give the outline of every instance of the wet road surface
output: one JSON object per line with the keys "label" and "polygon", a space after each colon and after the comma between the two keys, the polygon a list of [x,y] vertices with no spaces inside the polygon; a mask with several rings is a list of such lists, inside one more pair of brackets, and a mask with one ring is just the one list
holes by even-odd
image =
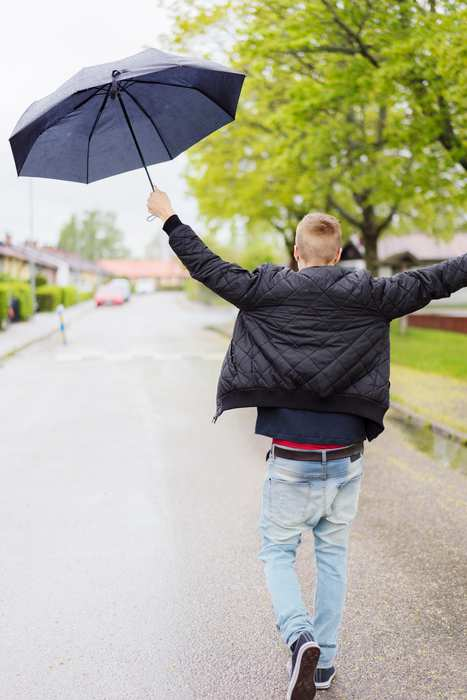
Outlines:
{"label": "wet road surface", "polygon": [[[254,409],[225,412],[214,426],[215,387],[227,340],[205,326],[229,320],[230,308],[201,308],[176,292],[133,299],[127,307],[93,310],[70,327],[68,348],[55,337],[27,350],[0,366],[0,390],[2,395],[0,525],[1,697],[7,700],[245,700],[285,699],[287,651],[278,637],[259,559],[259,508],[268,439],[253,435]],[[467,656],[465,606],[467,507],[466,457],[462,454],[452,459],[452,468],[431,449],[424,451],[396,420],[386,420],[386,432],[366,447],[360,509],[352,531],[348,591],[337,677],[332,690],[320,693],[326,700],[455,699],[466,697],[465,660]],[[310,536],[305,536],[297,562],[305,598],[312,604],[313,576]]]}

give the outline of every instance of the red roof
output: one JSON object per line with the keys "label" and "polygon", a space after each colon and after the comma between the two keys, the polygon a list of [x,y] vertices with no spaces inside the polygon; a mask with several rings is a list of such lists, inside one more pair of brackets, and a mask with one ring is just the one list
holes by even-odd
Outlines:
{"label": "red roof", "polygon": [[188,272],[176,258],[170,258],[165,260],[152,260],[148,259],[138,260],[112,259],[102,260],[97,263],[101,268],[112,275],[119,277],[126,277],[130,279],[153,278],[185,278],[189,276]]}

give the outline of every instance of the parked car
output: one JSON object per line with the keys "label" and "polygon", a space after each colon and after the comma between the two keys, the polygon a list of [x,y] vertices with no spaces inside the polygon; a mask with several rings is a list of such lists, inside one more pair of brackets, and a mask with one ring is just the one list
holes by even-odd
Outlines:
{"label": "parked car", "polygon": [[116,284],[112,281],[98,288],[94,298],[96,306],[109,305],[122,305],[128,299],[125,299],[125,291],[121,285]]}
{"label": "parked car", "polygon": [[143,278],[136,280],[135,285],[135,290],[134,290],[136,294],[144,294],[153,293],[155,290],[155,280],[151,278]]}
{"label": "parked car", "polygon": [[131,286],[129,281],[125,278],[115,278],[109,283],[114,285],[120,289],[123,295],[125,302],[130,300],[131,296]]}

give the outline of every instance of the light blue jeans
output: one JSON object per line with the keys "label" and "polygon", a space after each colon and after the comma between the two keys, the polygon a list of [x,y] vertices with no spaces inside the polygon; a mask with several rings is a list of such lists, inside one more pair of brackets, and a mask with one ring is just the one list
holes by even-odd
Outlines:
{"label": "light blue jeans", "polygon": [[[258,557],[264,564],[267,586],[271,596],[278,630],[284,642],[289,646],[296,640],[302,631],[310,631],[322,649],[318,668],[327,668],[334,665],[338,644],[338,638],[345,602],[347,579],[347,556],[350,526],[357,512],[364,457],[362,455],[353,461],[348,457],[326,462],[298,461],[269,456],[267,464],[267,475],[263,485],[259,526],[261,537],[261,548]],[[309,529],[313,531],[317,577],[316,581],[313,618],[308,612],[304,604],[295,567],[296,552],[304,531]]]}

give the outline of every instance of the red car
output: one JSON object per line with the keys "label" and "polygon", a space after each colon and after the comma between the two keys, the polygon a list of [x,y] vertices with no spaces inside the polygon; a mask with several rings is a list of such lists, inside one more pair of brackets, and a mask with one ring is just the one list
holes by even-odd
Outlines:
{"label": "red car", "polygon": [[122,305],[125,301],[124,292],[121,286],[114,284],[111,282],[98,288],[94,298],[96,306],[107,305]]}

